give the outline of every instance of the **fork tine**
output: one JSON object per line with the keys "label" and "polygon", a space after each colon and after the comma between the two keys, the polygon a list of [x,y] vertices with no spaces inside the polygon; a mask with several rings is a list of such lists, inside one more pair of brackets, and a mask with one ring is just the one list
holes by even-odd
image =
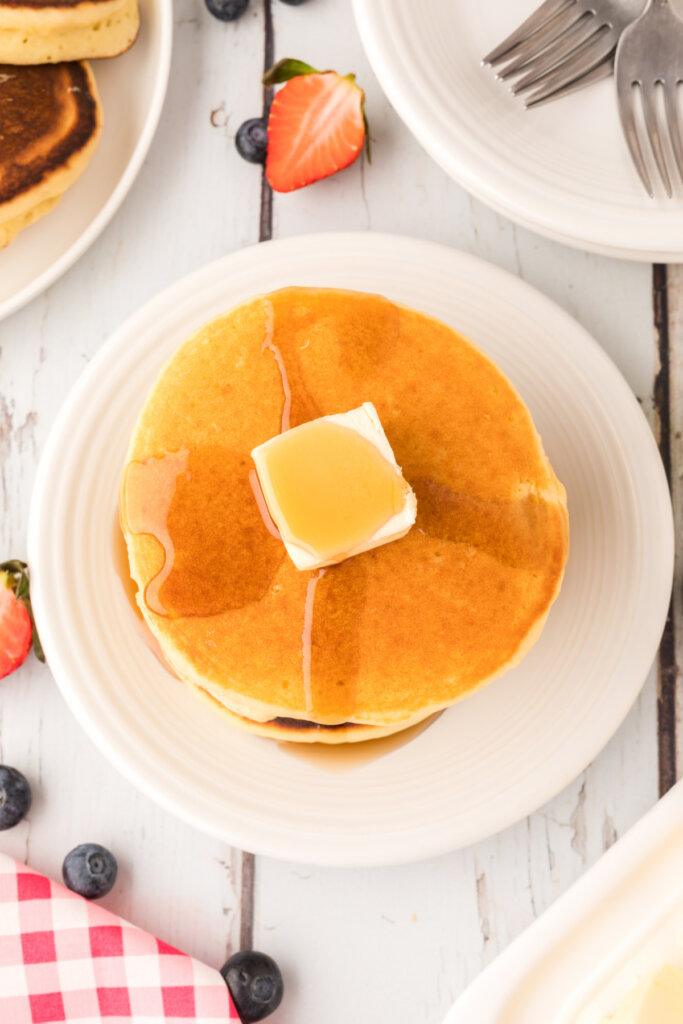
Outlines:
{"label": "fork tine", "polygon": [[622,129],[634,164],[642,182],[649,196],[654,197],[652,186],[643,156],[636,129],[634,106],[634,95],[635,85],[630,80],[619,77],[617,64],[617,84],[618,106]]}
{"label": "fork tine", "polygon": [[545,0],[537,10],[531,15],[512,33],[488,54],[484,57],[482,63],[492,65],[498,62],[510,50],[524,40],[570,3],[572,6],[575,0]]}
{"label": "fork tine", "polygon": [[664,99],[666,119],[679,178],[683,182],[683,143],[681,137],[680,125],[677,101],[677,82],[667,81],[663,83]]}
{"label": "fork tine", "polygon": [[[559,13],[549,22],[504,57],[504,60],[511,60],[512,63],[496,73],[498,77],[503,79],[507,78],[517,70],[523,68],[529,60],[534,60],[543,54],[548,46],[552,46],[563,38],[564,34],[572,28],[585,17],[585,13],[577,4],[573,3],[568,7]],[[589,18],[595,17],[590,13]]]}
{"label": "fork tine", "polygon": [[503,80],[520,71],[530,74],[542,75],[550,71],[582,44],[588,42],[601,26],[597,25],[595,16],[590,14],[580,18],[570,29],[562,34],[553,44],[542,51],[535,59],[524,61],[515,61],[498,74],[499,79]]}
{"label": "fork tine", "polygon": [[596,34],[597,38],[592,42],[583,46],[555,69],[541,80],[534,75],[530,82],[527,75],[513,87],[512,92],[516,94],[532,85],[540,85],[539,89],[533,94],[533,98],[539,101],[565,87],[579,77],[591,71],[609,57],[615,48],[614,41],[610,32]]}
{"label": "fork tine", "polygon": [[524,100],[526,109],[532,109],[570,94],[594,83],[609,77],[613,74],[614,64],[613,57],[609,57],[591,71],[552,93],[546,94],[544,90],[538,90],[542,95],[540,99],[535,99],[536,93],[533,93]]}
{"label": "fork tine", "polygon": [[[585,16],[579,5],[573,2],[525,40],[506,54],[500,63],[511,61],[515,67],[520,67],[542,54],[546,47],[555,43],[571,28]],[[510,65],[496,72],[499,77],[507,77],[510,72]]]}
{"label": "fork tine", "polygon": [[672,197],[672,187],[667,167],[657,118],[656,103],[655,83],[641,83],[641,99],[646,130],[658,170],[668,197]]}

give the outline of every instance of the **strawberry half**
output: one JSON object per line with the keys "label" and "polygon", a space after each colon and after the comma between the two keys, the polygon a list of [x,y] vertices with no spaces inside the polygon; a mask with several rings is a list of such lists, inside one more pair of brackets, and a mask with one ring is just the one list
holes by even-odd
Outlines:
{"label": "strawberry half", "polygon": [[264,86],[286,83],[273,100],[268,121],[268,149],[266,161],[266,176],[272,188],[279,192],[288,192],[305,186],[344,169],[356,160],[366,143],[369,147],[364,105],[365,94],[356,83],[354,74],[342,76],[333,71],[321,72],[302,62],[286,58],[275,65],[263,78]]}
{"label": "strawberry half", "polygon": [[44,657],[34,625],[30,601],[28,570],[26,564],[16,559],[0,564],[0,678],[7,676],[22,664],[27,656],[32,644],[37,657],[44,662]]}

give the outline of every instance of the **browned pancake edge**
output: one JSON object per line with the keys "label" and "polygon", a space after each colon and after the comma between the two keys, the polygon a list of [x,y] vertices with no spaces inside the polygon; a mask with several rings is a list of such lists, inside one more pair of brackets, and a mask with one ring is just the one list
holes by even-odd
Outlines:
{"label": "browned pancake edge", "polygon": [[[6,141],[4,147],[0,141],[0,205],[9,202],[24,193],[39,186],[57,171],[65,167],[73,157],[85,147],[98,129],[99,107],[91,86],[88,70],[82,62],[75,63],[33,66],[17,66],[0,64],[0,76],[7,75],[20,80],[11,91],[0,88],[0,135],[16,142],[14,148]],[[24,163],[15,159],[33,143],[41,138],[49,137],[49,112],[44,108],[51,100],[55,112],[59,101],[53,90],[67,82],[72,92],[77,109],[77,117],[71,129],[35,161]],[[22,102],[16,103],[18,93]]]}

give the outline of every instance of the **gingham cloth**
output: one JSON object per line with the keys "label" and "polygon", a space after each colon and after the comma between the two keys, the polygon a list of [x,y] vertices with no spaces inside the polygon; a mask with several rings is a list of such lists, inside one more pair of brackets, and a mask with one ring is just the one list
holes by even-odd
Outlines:
{"label": "gingham cloth", "polygon": [[68,1021],[92,1024],[180,1024],[189,1020],[202,1024],[225,1024],[239,1018],[220,973],[137,928],[93,902],[88,901],[10,858],[0,853],[0,1024],[55,1024]]}

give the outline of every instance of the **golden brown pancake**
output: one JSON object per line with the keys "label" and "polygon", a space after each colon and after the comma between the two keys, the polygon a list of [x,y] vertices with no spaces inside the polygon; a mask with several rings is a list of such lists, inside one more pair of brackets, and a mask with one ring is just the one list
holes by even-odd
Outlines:
{"label": "golden brown pancake", "polygon": [[51,209],[63,193],[84,170],[96,147],[101,130],[102,116],[93,76],[87,64],[82,62],[30,67],[16,67],[0,63],[0,247],[8,244],[17,232]]}
{"label": "golden brown pancake", "polygon": [[[122,523],[141,610],[176,674],[212,696],[252,731],[293,739],[344,742],[406,727],[473,693],[518,661],[538,637],[561,583],[568,550],[566,496],[547,459],[529,413],[510,383],[487,357],[445,324],[374,295],[295,287],[253,299],[201,328],[168,362],[149,395],[132,436],[121,492]],[[290,426],[360,406],[372,400],[405,478],[417,495],[417,522],[405,537],[317,572],[298,572],[266,524],[254,496],[251,450],[280,431],[288,410]],[[314,725],[297,730],[291,719]]]}
{"label": "golden brown pancake", "polygon": [[0,0],[0,62],[18,65],[28,65],[118,56],[129,48],[135,40],[139,29],[138,0]]}

